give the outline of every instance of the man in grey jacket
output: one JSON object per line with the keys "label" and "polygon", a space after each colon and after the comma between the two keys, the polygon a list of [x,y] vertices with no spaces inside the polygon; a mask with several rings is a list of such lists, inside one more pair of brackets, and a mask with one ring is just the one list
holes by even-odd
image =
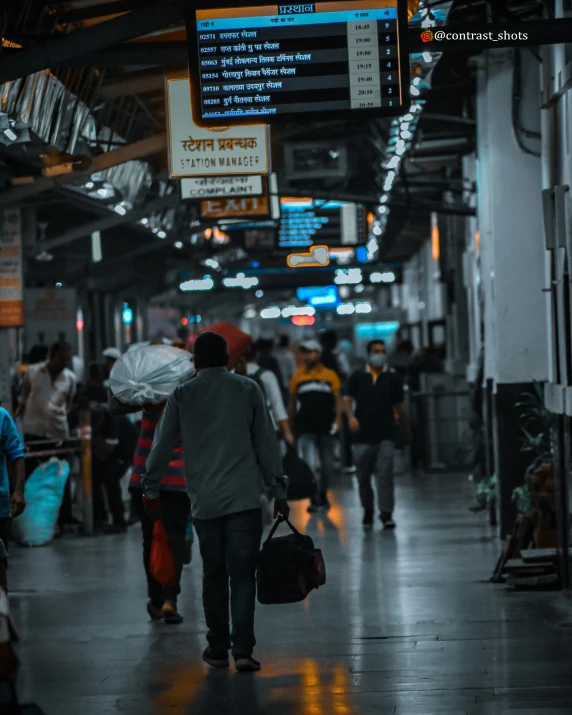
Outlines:
{"label": "man in grey jacket", "polygon": [[[255,574],[262,532],[261,499],[263,484],[270,489],[275,499],[275,515],[288,516],[289,508],[286,501],[287,481],[283,474],[280,449],[262,391],[255,381],[229,372],[227,345],[225,339],[211,331],[198,336],[194,346],[194,358],[197,376],[175,390],[168,402],[155,436],[142,481],[146,511],[158,517],[160,513],[159,484],[171,457],[172,447],[178,435],[182,437],[187,485],[203,563],[203,603],[208,630],[207,639],[209,644],[202,658],[213,667],[229,667],[228,650],[231,646],[237,671],[260,670],[260,663],[252,658],[254,644]],[[232,629],[229,633],[229,579]]]}

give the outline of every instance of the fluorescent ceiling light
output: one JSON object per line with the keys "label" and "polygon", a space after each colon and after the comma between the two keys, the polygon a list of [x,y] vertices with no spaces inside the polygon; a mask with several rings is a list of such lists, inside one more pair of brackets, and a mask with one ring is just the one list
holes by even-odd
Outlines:
{"label": "fluorescent ceiling light", "polygon": [[102,258],[103,258],[102,253],[101,235],[100,231],[95,231],[91,233],[91,244],[92,262],[95,263],[101,262]]}
{"label": "fluorescent ceiling light", "polygon": [[337,307],[336,312],[340,315],[350,315],[354,313],[355,312],[355,308],[353,304],[349,303],[347,304],[343,304]]}
{"label": "fluorescent ceiling light", "polygon": [[395,281],[395,273],[388,271],[386,272],[375,272],[370,275],[370,282],[374,284],[381,283],[391,283]]}
{"label": "fluorescent ceiling light", "polygon": [[157,237],[161,239],[165,239],[167,235],[165,231],[161,230],[160,229],[157,233]]}
{"label": "fluorescent ceiling light", "polygon": [[248,289],[254,287],[259,284],[259,279],[256,277],[248,277],[243,273],[238,273],[235,278],[223,278],[223,286],[230,288],[237,288]]}
{"label": "fluorescent ceiling light", "polygon": [[191,279],[181,283],[179,287],[181,291],[185,292],[196,291],[207,291],[212,290],[214,286],[214,282],[210,276],[206,276],[201,279]]}
{"label": "fluorescent ceiling light", "polygon": [[270,307],[260,311],[260,317],[264,319],[275,319],[281,317],[281,311],[279,307]]}
{"label": "fluorescent ceiling light", "polygon": [[338,285],[347,285],[358,284],[362,282],[362,273],[361,269],[357,268],[352,268],[350,269],[337,269],[335,274],[334,283]]}
{"label": "fluorescent ceiling light", "polygon": [[372,307],[370,303],[368,302],[360,302],[362,303],[357,303],[355,306],[355,312],[357,313],[364,314],[372,312]]}
{"label": "fluorescent ceiling light", "polygon": [[114,211],[123,217],[127,212],[125,208],[125,207],[120,204],[119,204],[114,207]]}
{"label": "fluorescent ceiling light", "polygon": [[288,306],[281,311],[282,317],[287,318],[295,316],[311,316],[315,315],[315,308],[308,306],[302,307],[292,306]]}

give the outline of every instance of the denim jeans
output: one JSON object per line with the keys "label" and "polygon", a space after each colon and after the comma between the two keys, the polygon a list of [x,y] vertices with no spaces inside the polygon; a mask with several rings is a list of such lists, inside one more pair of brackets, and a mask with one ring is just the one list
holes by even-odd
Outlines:
{"label": "denim jeans", "polygon": [[143,490],[139,488],[131,488],[130,492],[132,496],[132,504],[141,522],[143,541],[143,559],[148,585],[148,596],[155,607],[161,607],[166,600],[176,603],[180,590],[180,581],[185,555],[185,539],[190,510],[190,501],[186,492],[160,491],[161,515],[177,570],[177,582],[168,586],[163,586],[154,579],[150,572],[150,558],[153,535],[154,521],[146,514],[143,504]]}
{"label": "denim jeans", "polygon": [[[325,499],[330,484],[334,463],[334,439],[332,435],[328,434],[301,434],[298,439],[298,451],[300,458],[304,460],[310,467],[315,474],[318,484],[318,496]],[[318,457],[321,466],[320,473],[317,473]]]}
{"label": "denim jeans", "polygon": [[[207,640],[213,650],[228,650],[231,645],[233,654],[250,655],[256,643],[254,633],[254,618],[256,589],[255,576],[262,533],[261,509],[253,509],[210,519],[194,519],[194,525],[197,532],[203,564],[203,604],[208,631]],[[229,633],[229,579],[230,583],[230,608],[233,630]]]}
{"label": "denim jeans", "polygon": [[363,508],[368,511],[374,510],[374,497],[371,480],[372,475],[375,475],[378,500],[378,506],[381,513],[392,514],[395,505],[394,488],[394,459],[395,445],[393,441],[384,441],[377,445],[371,445],[355,444],[353,450],[359,484],[360,496]]}

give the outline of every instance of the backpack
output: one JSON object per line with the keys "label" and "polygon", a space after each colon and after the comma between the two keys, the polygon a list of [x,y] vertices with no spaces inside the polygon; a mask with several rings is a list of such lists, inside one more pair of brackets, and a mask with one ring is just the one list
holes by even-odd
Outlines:
{"label": "backpack", "polygon": [[262,379],[262,375],[268,371],[264,368],[261,367],[254,373],[255,374],[248,376],[258,384],[262,391],[265,403],[269,411],[271,412],[271,407],[270,402],[267,395],[266,388]]}
{"label": "backpack", "polygon": [[287,519],[286,522],[293,533],[280,537],[272,538],[278,526],[284,519],[278,518],[260,552],[257,573],[257,593],[259,602],[266,605],[292,603],[304,600],[311,591],[326,583],[326,572],[321,550],[316,548],[310,536],[300,534]]}

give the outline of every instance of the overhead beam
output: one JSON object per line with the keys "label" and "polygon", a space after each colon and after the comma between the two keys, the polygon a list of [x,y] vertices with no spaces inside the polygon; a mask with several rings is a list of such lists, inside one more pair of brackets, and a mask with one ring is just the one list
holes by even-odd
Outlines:
{"label": "overhead beam", "polygon": [[[110,68],[121,66],[160,66],[173,65],[183,68],[188,66],[188,48],[186,42],[131,42],[121,45],[107,46],[99,52],[69,57],[65,60],[52,65],[62,67],[87,67]],[[18,51],[12,50],[10,54]]]}
{"label": "overhead beam", "polygon": [[48,190],[55,189],[73,183],[79,179],[88,177],[95,173],[100,172],[128,161],[142,158],[159,152],[166,151],[166,133],[161,133],[140,141],[131,143],[103,154],[95,156],[86,164],[82,162],[82,168],[76,171],[72,170],[68,173],[57,176],[39,178],[31,183],[21,185],[0,193],[0,206],[14,204],[27,198]]}
{"label": "overhead beam", "polygon": [[474,119],[462,117],[454,115],[443,114],[427,112],[423,112],[420,118],[424,121],[429,120],[433,121],[438,121],[442,123],[456,123],[471,126],[476,126],[476,120]]}
{"label": "overhead beam", "polygon": [[102,86],[100,91],[103,99],[110,101],[126,95],[140,94],[159,91],[163,90],[165,82],[165,77],[167,73],[163,70],[152,72],[147,71],[134,73],[125,75],[105,81]]}
{"label": "overhead beam", "polygon": [[59,22],[63,23],[74,22],[79,22],[96,19],[131,11],[144,4],[149,4],[149,0],[145,3],[141,0],[109,0],[105,3],[99,2],[77,6],[71,3],[67,3],[57,16]]}
{"label": "overhead beam", "polygon": [[164,0],[160,2],[98,24],[88,28],[74,31],[66,35],[62,35],[30,48],[13,51],[0,60],[0,83],[29,75],[52,67],[59,66],[77,57],[100,51],[105,48],[149,33],[159,28],[184,18],[184,0]]}
{"label": "overhead beam", "polygon": [[168,196],[146,204],[128,212],[123,216],[113,212],[106,216],[95,221],[75,227],[54,238],[38,243],[28,254],[33,256],[43,251],[48,251],[86,237],[97,231],[104,231],[125,224],[133,223],[156,212],[176,206],[180,201],[180,195],[176,192]]}

